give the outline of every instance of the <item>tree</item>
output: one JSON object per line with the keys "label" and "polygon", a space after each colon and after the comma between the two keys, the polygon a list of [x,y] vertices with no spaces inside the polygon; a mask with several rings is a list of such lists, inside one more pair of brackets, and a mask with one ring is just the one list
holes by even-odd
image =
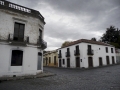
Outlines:
{"label": "tree", "polygon": [[113,27],[115,26],[110,26],[110,28],[107,28],[106,32],[105,32],[101,38],[102,42],[108,43],[113,45],[117,48],[120,48],[120,30],[118,30],[118,28]]}
{"label": "tree", "polygon": [[66,46],[70,43],[72,42],[70,41],[65,41],[61,46],[61,47],[65,47]]}
{"label": "tree", "polygon": [[95,37],[91,38],[92,39],[90,40],[97,41]]}

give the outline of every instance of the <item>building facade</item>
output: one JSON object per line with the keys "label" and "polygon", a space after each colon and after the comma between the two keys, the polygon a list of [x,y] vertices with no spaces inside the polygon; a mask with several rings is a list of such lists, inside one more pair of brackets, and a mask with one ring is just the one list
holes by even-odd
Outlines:
{"label": "building facade", "polygon": [[120,49],[116,48],[115,51],[116,49],[116,61],[119,65],[120,63]]}
{"label": "building facade", "polygon": [[77,67],[80,68],[84,68],[95,67],[107,65],[114,64],[116,63],[116,58],[115,49],[114,47],[104,43],[100,42],[92,41],[93,40],[80,39],[82,40],[78,40],[73,42],[62,48],[58,49],[58,55],[59,53],[58,58],[59,58],[58,62],[58,66],[60,67],[64,67],[75,68]]}
{"label": "building facade", "polygon": [[40,12],[26,7],[9,2],[4,0],[0,0],[0,77],[10,76],[16,76],[31,75],[35,75],[38,73],[43,72],[43,48],[44,50],[47,46],[47,43],[43,40],[44,28],[45,23],[44,18],[40,13]]}
{"label": "building facade", "polygon": [[43,61],[43,65],[45,66],[58,67],[58,55],[57,50],[53,50],[55,51],[49,51],[45,53],[44,52],[43,58],[44,56]]}

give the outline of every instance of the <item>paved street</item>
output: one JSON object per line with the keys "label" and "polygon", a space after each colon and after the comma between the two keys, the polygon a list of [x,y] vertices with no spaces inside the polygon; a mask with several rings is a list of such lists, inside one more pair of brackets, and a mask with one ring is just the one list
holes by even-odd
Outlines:
{"label": "paved street", "polygon": [[55,68],[51,68],[45,67],[44,69],[45,71],[49,71],[53,73],[56,73],[56,76],[44,77],[45,78],[29,79],[23,80],[11,81],[7,81],[0,83],[0,90],[120,90],[120,65],[115,65],[117,66],[111,66],[99,68],[85,70],[75,69],[71,69]]}

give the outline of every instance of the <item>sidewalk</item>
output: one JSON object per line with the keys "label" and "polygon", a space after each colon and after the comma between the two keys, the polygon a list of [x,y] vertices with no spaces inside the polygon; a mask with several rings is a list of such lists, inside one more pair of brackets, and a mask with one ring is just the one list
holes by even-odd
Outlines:
{"label": "sidewalk", "polygon": [[1,81],[5,81],[18,80],[29,79],[38,78],[47,77],[57,75],[55,74],[47,71],[43,71],[45,72],[35,75],[31,75],[25,76],[11,77],[0,77],[0,83]]}

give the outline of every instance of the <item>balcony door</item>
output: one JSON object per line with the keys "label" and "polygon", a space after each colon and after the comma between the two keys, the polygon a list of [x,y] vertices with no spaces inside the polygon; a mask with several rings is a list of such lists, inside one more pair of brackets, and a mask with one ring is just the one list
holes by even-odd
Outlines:
{"label": "balcony door", "polygon": [[14,35],[13,39],[16,41],[23,41],[24,39],[24,31],[25,25],[20,23],[16,23],[15,21],[14,29],[14,33],[13,37]]}

